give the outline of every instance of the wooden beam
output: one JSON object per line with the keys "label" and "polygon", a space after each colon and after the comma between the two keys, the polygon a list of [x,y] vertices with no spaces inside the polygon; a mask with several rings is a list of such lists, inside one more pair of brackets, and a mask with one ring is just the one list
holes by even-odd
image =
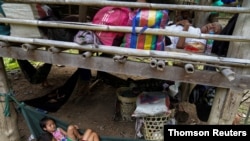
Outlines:
{"label": "wooden beam", "polygon": [[[233,88],[229,89],[217,88],[216,97],[215,97],[211,113],[210,112],[209,123],[214,124],[231,124],[235,117],[238,111],[242,97],[242,94],[244,90],[240,91],[238,91]],[[235,42],[231,41],[229,47],[227,57],[239,58],[246,59],[250,59],[249,52],[250,54],[249,45],[250,47],[250,42],[243,43],[241,42]],[[241,36],[245,36],[245,37],[250,35],[248,31],[250,22],[250,14],[239,14],[239,16],[237,20],[233,34],[234,35]],[[245,75],[249,75],[250,69],[250,68],[241,68],[239,67],[234,70],[237,74]],[[250,8],[250,1],[248,0],[244,0],[242,6],[246,8]]]}
{"label": "wooden beam", "polygon": [[237,91],[230,89],[226,89],[217,87],[215,97],[213,103],[213,104],[208,121],[208,124],[213,124],[211,125],[218,124],[232,124],[235,117],[237,113],[238,109],[238,102],[239,104],[242,98],[242,91]]}
{"label": "wooden beam", "polygon": [[219,124],[232,124],[238,111],[239,103],[241,102],[243,93],[241,92],[243,91],[237,91],[230,89],[227,94],[225,98],[225,100],[222,111],[221,112],[221,117],[219,121]]}
{"label": "wooden beam", "polygon": [[226,95],[227,95],[229,89],[223,89],[218,87],[216,90],[215,96],[213,102],[212,108],[210,112],[209,118],[207,122],[208,124],[215,125],[219,124],[219,121],[221,117],[221,112],[223,109],[224,104]]}
{"label": "wooden beam", "polygon": [[82,5],[80,6],[79,7],[79,22],[86,22],[87,20],[87,6]]}
{"label": "wooden beam", "polygon": [[159,71],[150,67],[149,63],[129,61],[123,64],[122,63],[114,62],[113,58],[97,57],[83,58],[81,54],[59,53],[52,53],[48,51],[42,50],[41,49],[25,51],[21,48],[17,47],[4,47],[0,49],[0,56],[5,57],[38,61],[55,64],[62,64],[62,65],[78,67],[104,71],[106,72],[113,73],[123,74],[131,76],[138,76],[146,78],[154,78],[158,79],[167,80],[178,81],[188,83],[201,84],[214,86],[226,88],[231,88],[241,90],[246,88],[250,88],[250,76],[237,74],[235,80],[229,82],[222,74],[218,72],[208,71],[195,70],[195,72],[191,74],[185,72],[184,68],[175,66],[166,66],[163,71]]}

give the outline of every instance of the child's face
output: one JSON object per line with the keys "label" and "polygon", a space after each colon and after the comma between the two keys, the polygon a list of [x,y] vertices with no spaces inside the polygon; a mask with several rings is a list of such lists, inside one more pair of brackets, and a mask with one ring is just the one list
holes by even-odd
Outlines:
{"label": "child's face", "polygon": [[50,132],[50,133],[55,131],[56,130],[56,126],[53,120],[48,120],[44,129],[45,131]]}

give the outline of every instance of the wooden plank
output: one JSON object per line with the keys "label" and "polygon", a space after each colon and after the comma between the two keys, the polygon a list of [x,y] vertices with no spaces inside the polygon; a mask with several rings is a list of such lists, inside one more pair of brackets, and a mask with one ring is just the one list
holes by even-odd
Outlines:
{"label": "wooden plank", "polygon": [[219,124],[219,121],[221,117],[221,113],[223,110],[224,105],[225,101],[225,98],[228,93],[229,89],[225,89],[217,87],[219,88],[216,89],[216,93],[214,99],[212,108],[210,112],[209,118],[207,122],[208,124],[215,125]]}
{"label": "wooden plank", "polygon": [[240,102],[242,98],[242,91],[236,91],[231,89],[217,88],[216,90],[216,94],[213,103],[213,107],[212,107],[208,121],[208,124],[232,124],[235,117],[237,113],[238,109],[238,105]]}
{"label": "wooden plank", "polygon": [[227,96],[226,94],[225,100],[222,111],[221,112],[221,117],[219,123],[230,124],[232,124],[235,117],[238,111],[239,103],[241,102],[242,98],[242,93],[243,95],[242,91],[236,91],[230,90],[229,92],[228,90]]}
{"label": "wooden plank", "polygon": [[25,51],[21,48],[17,47],[4,47],[0,49],[0,56],[13,58],[20,59],[24,59],[38,61],[55,64],[60,64],[68,66],[72,66],[76,67],[85,68],[96,70],[99,70],[111,73],[130,75],[134,76],[138,76],[148,78],[153,78],[167,80],[178,81],[188,83],[201,84],[214,86],[226,88],[231,88],[241,90],[246,88],[250,88],[250,79],[248,75],[244,75],[236,74],[236,79],[230,82],[222,75],[218,72],[208,71],[203,71],[197,70],[192,74],[187,74],[183,67],[166,66],[163,71],[159,71],[150,67],[150,65],[146,63],[128,61],[124,64],[114,62],[113,58],[95,57],[87,58],[83,58],[82,55],[66,53],[52,53],[48,51],[37,49],[39,50],[33,50]]}

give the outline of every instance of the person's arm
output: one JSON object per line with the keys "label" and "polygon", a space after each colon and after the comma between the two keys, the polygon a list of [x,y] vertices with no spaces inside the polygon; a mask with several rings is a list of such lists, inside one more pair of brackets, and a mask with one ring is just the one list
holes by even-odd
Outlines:
{"label": "person's arm", "polygon": [[[176,48],[179,49],[184,49],[185,45],[185,43],[186,37],[179,37],[179,39],[176,45]],[[188,20],[183,20],[176,23],[178,25],[182,25],[183,27],[183,31],[188,31],[190,25],[191,25]]]}

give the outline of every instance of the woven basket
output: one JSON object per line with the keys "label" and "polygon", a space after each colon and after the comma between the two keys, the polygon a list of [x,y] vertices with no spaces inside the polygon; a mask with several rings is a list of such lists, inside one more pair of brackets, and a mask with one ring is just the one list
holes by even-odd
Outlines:
{"label": "woven basket", "polygon": [[144,125],[142,131],[143,129],[143,133],[145,140],[158,141],[163,141],[164,139],[163,132],[164,126],[168,121],[170,119],[170,115],[172,114],[164,114],[160,115],[152,116],[143,117],[143,119]]}
{"label": "woven basket", "polygon": [[137,97],[125,97],[120,95],[125,91],[129,90],[131,88],[127,87],[121,87],[119,88],[118,88],[116,92],[118,99],[120,102],[120,111],[122,119],[123,120],[127,121],[131,121],[133,120],[131,115],[132,115],[136,107],[136,101]]}

